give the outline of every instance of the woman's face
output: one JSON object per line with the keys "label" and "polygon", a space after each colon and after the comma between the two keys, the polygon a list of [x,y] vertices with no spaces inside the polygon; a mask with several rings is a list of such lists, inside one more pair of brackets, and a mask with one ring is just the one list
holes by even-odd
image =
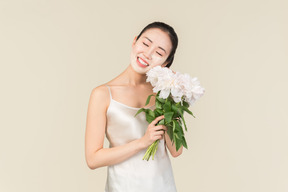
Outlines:
{"label": "woman's face", "polygon": [[156,66],[160,65],[164,67],[169,62],[165,62],[169,55],[172,49],[172,44],[168,34],[157,28],[151,28],[142,33],[142,34],[138,40],[136,42],[136,37],[135,37],[132,45],[132,49],[130,59],[131,65],[133,69],[137,72],[141,74],[145,74],[152,68]]}

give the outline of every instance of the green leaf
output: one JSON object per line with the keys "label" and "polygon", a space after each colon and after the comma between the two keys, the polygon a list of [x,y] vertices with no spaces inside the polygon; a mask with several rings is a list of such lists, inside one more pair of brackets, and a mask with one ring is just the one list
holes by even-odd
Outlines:
{"label": "green leaf", "polygon": [[187,128],[185,120],[183,114],[181,114],[181,118],[183,122],[185,129],[186,132],[187,130]]}
{"label": "green leaf", "polygon": [[176,136],[179,140],[180,139],[184,136],[181,132],[180,130],[179,132],[179,128],[176,134]]}
{"label": "green leaf", "polygon": [[179,108],[175,105],[177,104],[172,103],[171,107],[173,112],[177,113],[178,109]]}
{"label": "green leaf", "polygon": [[157,125],[164,125],[165,123],[164,119],[163,119],[159,121]]}
{"label": "green leaf", "polygon": [[147,122],[151,123],[151,122],[156,118],[146,113],[146,118]]}
{"label": "green leaf", "polygon": [[162,103],[156,99],[156,109],[162,109]]}
{"label": "green leaf", "polygon": [[170,123],[172,119],[174,112],[166,112],[164,113],[165,121],[166,123]]}
{"label": "green leaf", "polygon": [[176,133],[174,133],[176,139],[180,139],[179,135]]}
{"label": "green leaf", "polygon": [[172,134],[173,132],[173,125],[172,120],[169,124],[165,124],[165,125],[167,128],[168,131],[169,129],[172,130]]}
{"label": "green leaf", "polygon": [[182,126],[180,125],[178,121],[176,121],[175,124],[175,131],[174,132],[179,135],[178,136],[180,139],[184,134]]}
{"label": "green leaf", "polygon": [[163,110],[159,109],[155,109],[154,112],[155,112],[155,116],[158,116],[156,117],[163,115],[164,114]]}
{"label": "green leaf", "polygon": [[157,100],[161,103],[165,103],[165,99],[159,98],[159,96],[156,96],[156,100]]}
{"label": "green leaf", "polygon": [[179,115],[180,117],[182,113],[183,116],[183,111],[182,106],[178,103],[176,104],[172,104],[172,111],[176,113],[174,114],[177,114],[177,117]]}
{"label": "green leaf", "polygon": [[177,120],[180,126],[182,126],[182,119],[180,118],[178,119]]}
{"label": "green leaf", "polygon": [[185,137],[183,135],[182,139],[182,143],[183,147],[185,147],[187,150],[188,148]]}
{"label": "green leaf", "polygon": [[184,135],[183,128],[179,121],[177,121],[179,133],[180,131],[182,135]]}
{"label": "green leaf", "polygon": [[178,131],[178,127],[177,129],[178,125],[177,120],[173,120],[174,125],[172,126],[174,126],[173,129],[174,134],[176,134]]}
{"label": "green leaf", "polygon": [[171,127],[167,127],[167,133],[169,136],[173,144],[173,128]]}
{"label": "green leaf", "polygon": [[176,151],[177,151],[181,148],[182,144],[180,139],[176,139],[175,142],[176,147]]}
{"label": "green leaf", "polygon": [[163,106],[165,112],[170,112],[172,108],[171,107],[171,102],[169,101],[167,101]]}
{"label": "green leaf", "polygon": [[151,116],[155,119],[155,112],[154,111],[150,109],[147,109],[145,110],[146,116],[147,114]]}
{"label": "green leaf", "polygon": [[193,114],[187,107],[183,106],[182,109],[187,112],[187,113],[191,115],[195,118],[195,116]]}
{"label": "green leaf", "polygon": [[156,95],[152,94],[150,95],[149,95],[146,101],[145,106],[149,104],[150,102],[151,97]]}
{"label": "green leaf", "polygon": [[183,102],[183,106],[187,108],[189,107],[189,106],[188,102],[184,101]]}
{"label": "green leaf", "polygon": [[144,108],[142,108],[138,110],[134,117],[135,117],[140,113],[144,111],[146,111],[146,109]]}
{"label": "green leaf", "polygon": [[173,131],[174,133],[176,128],[176,124],[175,121],[177,120],[173,120],[172,123],[173,121]]}

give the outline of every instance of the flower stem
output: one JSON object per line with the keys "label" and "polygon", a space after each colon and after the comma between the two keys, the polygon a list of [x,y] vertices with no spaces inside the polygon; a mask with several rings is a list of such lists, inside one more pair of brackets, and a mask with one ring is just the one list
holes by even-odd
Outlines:
{"label": "flower stem", "polygon": [[154,156],[157,150],[158,146],[159,140],[154,141],[151,145],[150,145],[146,151],[145,156],[144,154],[143,160],[147,160],[147,162],[150,158],[152,154],[152,160],[154,160]]}

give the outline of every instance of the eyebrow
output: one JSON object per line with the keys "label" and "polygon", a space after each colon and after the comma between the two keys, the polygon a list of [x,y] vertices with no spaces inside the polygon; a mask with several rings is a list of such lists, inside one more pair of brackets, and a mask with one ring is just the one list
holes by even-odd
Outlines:
{"label": "eyebrow", "polygon": [[[153,41],[147,37],[145,36],[144,38],[148,39],[152,44],[153,42]],[[161,48],[166,54],[166,50],[163,48],[159,46],[160,50]]]}

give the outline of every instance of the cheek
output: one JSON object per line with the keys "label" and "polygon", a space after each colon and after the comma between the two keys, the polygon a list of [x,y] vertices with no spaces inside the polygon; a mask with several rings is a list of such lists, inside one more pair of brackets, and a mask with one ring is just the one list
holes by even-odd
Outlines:
{"label": "cheek", "polygon": [[165,57],[154,56],[153,61],[154,59],[155,64],[162,64],[166,61],[166,57],[164,58]]}
{"label": "cheek", "polygon": [[134,47],[135,52],[140,51],[144,49],[145,49],[143,44],[142,46],[140,43],[136,43]]}
{"label": "cheek", "polygon": [[132,52],[134,55],[140,54],[138,53],[142,50],[138,48],[140,47],[134,47],[134,50],[133,48]]}
{"label": "cheek", "polygon": [[159,64],[163,62],[163,59],[158,57],[155,57],[154,60],[155,63]]}
{"label": "cheek", "polygon": [[156,57],[151,60],[154,62],[151,63],[151,67],[161,66],[166,60],[162,58],[158,57]]}

